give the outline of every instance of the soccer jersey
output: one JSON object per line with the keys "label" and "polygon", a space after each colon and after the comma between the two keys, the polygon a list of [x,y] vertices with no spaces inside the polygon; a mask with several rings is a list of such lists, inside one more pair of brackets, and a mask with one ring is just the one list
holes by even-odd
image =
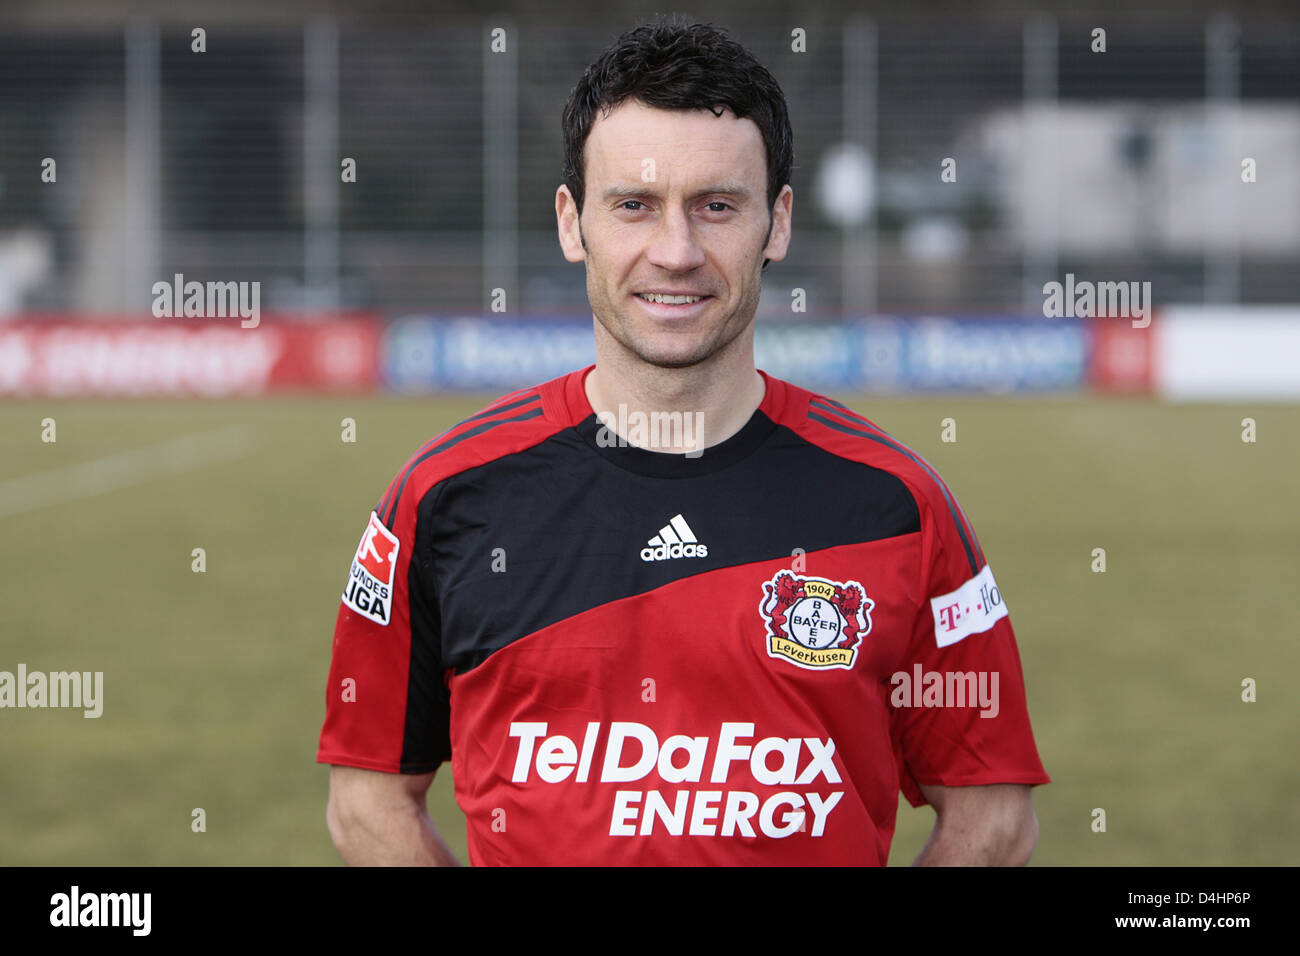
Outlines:
{"label": "soccer jersey", "polygon": [[318,761],[390,772],[424,773],[450,761],[473,864],[885,864],[901,790],[916,807],[926,802],[918,785],[1047,784],[1032,735],[1017,647],[1006,605],[968,519],[940,477],[919,457],[847,407],[767,375],[763,402],[737,434],[695,456],[652,452],[618,439],[641,428],[688,427],[688,418],[601,423],[584,394],[585,369],[500,400],[426,444],[401,469],[373,510],[351,566],[337,620]]}

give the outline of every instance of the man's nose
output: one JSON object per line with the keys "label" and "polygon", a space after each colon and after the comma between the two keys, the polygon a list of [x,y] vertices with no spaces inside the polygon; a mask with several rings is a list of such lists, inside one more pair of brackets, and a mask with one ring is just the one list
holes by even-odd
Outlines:
{"label": "man's nose", "polygon": [[690,271],[704,264],[706,259],[690,218],[686,212],[678,208],[665,211],[657,225],[647,256],[650,262],[666,271],[678,273]]}

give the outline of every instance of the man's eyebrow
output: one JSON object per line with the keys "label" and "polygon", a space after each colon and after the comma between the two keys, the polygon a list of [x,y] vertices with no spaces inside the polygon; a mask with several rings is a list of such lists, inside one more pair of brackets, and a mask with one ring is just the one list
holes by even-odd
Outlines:
{"label": "man's eyebrow", "polygon": [[[697,191],[687,198],[697,199],[707,195],[727,195],[746,202],[752,195],[751,190],[744,184],[737,182],[723,182]],[[621,184],[609,187],[601,194],[604,201],[633,198],[654,193],[653,184],[647,183]]]}

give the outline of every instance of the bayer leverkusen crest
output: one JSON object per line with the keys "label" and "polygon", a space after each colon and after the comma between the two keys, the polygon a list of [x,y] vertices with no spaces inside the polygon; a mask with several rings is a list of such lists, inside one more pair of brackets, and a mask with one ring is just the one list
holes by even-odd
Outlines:
{"label": "bayer leverkusen crest", "polygon": [[850,669],[855,663],[860,643],[872,626],[870,614],[876,603],[867,597],[861,584],[853,581],[842,583],[780,571],[765,585],[760,610],[767,624],[767,650],[770,657],[783,658],[800,667],[815,670],[838,668]]}

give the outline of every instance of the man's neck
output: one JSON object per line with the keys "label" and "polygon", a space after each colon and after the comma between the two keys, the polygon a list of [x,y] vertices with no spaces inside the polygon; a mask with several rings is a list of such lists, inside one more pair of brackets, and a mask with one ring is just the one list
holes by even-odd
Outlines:
{"label": "man's neck", "polygon": [[753,363],[752,340],[747,333],[709,362],[683,369],[665,369],[646,364],[615,345],[613,349],[597,348],[597,364],[585,380],[586,397],[602,422],[617,431],[624,440],[656,452],[696,454],[733,436],[747,423],[764,398],[766,385]]}

